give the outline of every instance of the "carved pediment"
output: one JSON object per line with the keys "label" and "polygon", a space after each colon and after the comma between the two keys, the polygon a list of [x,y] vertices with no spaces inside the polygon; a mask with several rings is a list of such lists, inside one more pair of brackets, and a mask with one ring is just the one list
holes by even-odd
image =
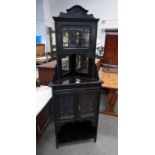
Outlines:
{"label": "carved pediment", "polygon": [[76,5],[72,7],[71,8],[66,10],[68,12],[65,13],[61,12],[59,16],[59,17],[68,18],[85,18],[94,19],[93,14],[87,14],[88,10],[85,9],[79,5]]}
{"label": "carved pediment", "polygon": [[85,9],[79,5],[76,5],[72,7],[71,8],[66,10],[68,13],[77,14],[78,13],[83,14],[87,14],[88,10]]}

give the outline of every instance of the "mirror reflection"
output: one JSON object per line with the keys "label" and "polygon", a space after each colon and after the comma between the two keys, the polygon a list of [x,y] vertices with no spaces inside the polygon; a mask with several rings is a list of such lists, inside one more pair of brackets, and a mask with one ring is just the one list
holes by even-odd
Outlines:
{"label": "mirror reflection", "polygon": [[64,75],[69,73],[69,57],[68,56],[66,57],[61,59],[62,69],[62,74]]}
{"label": "mirror reflection", "polygon": [[83,57],[79,55],[76,55],[76,72],[81,73],[89,74],[88,73],[88,72],[89,58],[87,57]]}

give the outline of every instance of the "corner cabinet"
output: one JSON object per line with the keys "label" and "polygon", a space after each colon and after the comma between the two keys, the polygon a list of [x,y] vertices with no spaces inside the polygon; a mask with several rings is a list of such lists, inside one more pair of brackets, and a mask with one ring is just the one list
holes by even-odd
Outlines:
{"label": "corner cabinet", "polygon": [[53,81],[50,85],[53,91],[53,113],[55,126],[56,142],[56,147],[63,143],[77,141],[77,140],[92,139],[96,142],[98,122],[99,104],[100,98],[101,82],[98,77],[97,69],[95,63],[96,38],[97,36],[97,27],[99,19],[95,18],[92,14],[87,14],[88,10],[87,10],[80,6],[76,5],[66,10],[66,13],[61,12],[58,17],[53,17],[55,23],[56,41],[56,47],[57,65],[55,71],[55,77]]}

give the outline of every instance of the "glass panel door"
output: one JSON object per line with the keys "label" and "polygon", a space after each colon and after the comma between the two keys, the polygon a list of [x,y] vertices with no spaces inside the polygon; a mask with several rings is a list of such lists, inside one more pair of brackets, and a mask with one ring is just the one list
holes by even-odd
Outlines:
{"label": "glass panel door", "polygon": [[63,48],[89,48],[90,31],[90,28],[88,27],[63,27],[62,32],[63,32],[62,36],[63,34],[62,40],[63,44]]}

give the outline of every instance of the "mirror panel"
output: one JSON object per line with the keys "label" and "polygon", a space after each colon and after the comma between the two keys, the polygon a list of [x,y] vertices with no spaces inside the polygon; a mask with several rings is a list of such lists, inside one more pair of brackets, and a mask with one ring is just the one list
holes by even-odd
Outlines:
{"label": "mirror panel", "polygon": [[77,73],[81,73],[88,74],[89,58],[87,57],[83,57],[79,55],[76,55],[76,71]]}
{"label": "mirror panel", "polygon": [[61,59],[61,63],[62,67],[61,66],[62,70],[62,75],[65,75],[69,73],[70,72],[69,63],[69,57],[68,56],[66,57]]}

